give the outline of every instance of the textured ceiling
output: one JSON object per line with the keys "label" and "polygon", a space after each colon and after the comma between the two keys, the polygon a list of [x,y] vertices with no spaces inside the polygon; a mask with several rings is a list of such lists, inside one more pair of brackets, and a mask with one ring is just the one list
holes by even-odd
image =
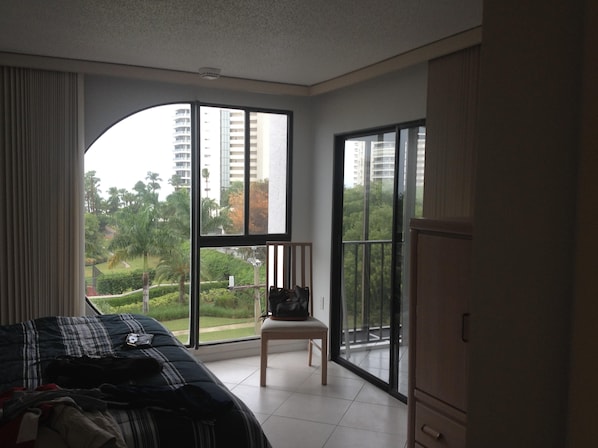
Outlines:
{"label": "textured ceiling", "polygon": [[310,86],[379,62],[416,48],[481,25],[483,0],[172,0],[0,0],[0,51],[157,68],[196,73],[200,67],[220,67],[223,76]]}

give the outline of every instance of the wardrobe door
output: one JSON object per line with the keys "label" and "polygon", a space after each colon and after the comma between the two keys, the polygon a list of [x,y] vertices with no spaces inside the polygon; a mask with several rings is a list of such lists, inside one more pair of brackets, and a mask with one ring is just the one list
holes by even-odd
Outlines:
{"label": "wardrobe door", "polygon": [[466,443],[468,370],[469,312],[471,285],[472,227],[469,221],[461,220],[449,221],[426,219],[412,219],[411,224],[412,245],[411,249],[410,330],[411,346],[415,348],[409,353],[410,376],[408,406],[408,444],[410,448],[420,446],[426,448],[464,448]]}
{"label": "wardrobe door", "polygon": [[418,267],[417,271],[416,338],[416,354],[415,387],[462,411],[466,411],[468,358],[467,343],[467,328],[471,266],[471,240],[458,235],[419,233],[417,248]]}

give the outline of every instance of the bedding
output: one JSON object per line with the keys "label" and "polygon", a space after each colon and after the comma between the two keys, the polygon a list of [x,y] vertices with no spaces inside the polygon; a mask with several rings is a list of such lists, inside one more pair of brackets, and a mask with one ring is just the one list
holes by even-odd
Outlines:
{"label": "bedding", "polygon": [[0,327],[0,446],[34,446],[19,443],[18,438],[56,437],[71,438],[70,446],[161,447],[245,447],[266,448],[270,445],[257,420],[248,407],[231,392],[164,327],[154,319],[142,315],[121,314],[81,317],[47,317]]}

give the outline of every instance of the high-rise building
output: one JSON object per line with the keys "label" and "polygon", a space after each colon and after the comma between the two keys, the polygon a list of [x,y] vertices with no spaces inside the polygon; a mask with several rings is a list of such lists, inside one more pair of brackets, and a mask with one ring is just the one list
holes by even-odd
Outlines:
{"label": "high-rise building", "polygon": [[[219,203],[223,192],[229,189],[233,182],[244,182],[245,177],[246,155],[245,151],[246,141],[245,117],[247,113],[243,110],[204,106],[199,108],[199,150],[200,156],[199,191],[203,197],[209,197]],[[190,106],[176,109],[174,120],[174,173],[180,177],[182,184],[188,188],[191,184],[191,117]],[[267,160],[268,152],[262,150],[263,146],[273,139],[268,130],[273,117],[269,115],[268,119],[260,119],[262,114],[250,112],[249,121],[249,181],[262,180],[267,179]]]}
{"label": "high-rise building", "polygon": [[[358,139],[345,141],[345,186],[364,185],[366,169],[369,169],[368,176],[369,181],[390,180],[394,179],[395,173],[395,140],[369,141]],[[416,187],[423,187],[425,163],[425,127],[416,128],[416,134],[412,134],[417,144],[415,183]],[[405,133],[398,142],[407,148],[408,143],[405,139],[408,135]],[[403,168],[406,170],[406,163]]]}
{"label": "high-rise building", "polygon": [[189,107],[183,107],[175,110],[174,125],[174,174],[180,178],[183,186],[190,187],[191,183],[191,116]]}
{"label": "high-rise building", "polygon": [[371,181],[388,180],[393,180],[395,175],[395,141],[377,141],[372,143],[370,165],[371,163]]}

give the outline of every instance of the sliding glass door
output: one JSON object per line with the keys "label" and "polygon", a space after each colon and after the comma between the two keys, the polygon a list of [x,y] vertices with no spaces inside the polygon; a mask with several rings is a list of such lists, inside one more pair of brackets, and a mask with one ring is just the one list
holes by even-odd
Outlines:
{"label": "sliding glass door", "polygon": [[408,243],[406,227],[410,218],[417,214],[417,205],[423,191],[423,169],[425,134],[424,124],[420,122],[337,136],[335,143],[335,189],[332,281],[339,293],[334,296],[331,339],[333,359],[367,378],[372,382],[398,395],[406,395],[407,377],[407,285],[406,247]]}

